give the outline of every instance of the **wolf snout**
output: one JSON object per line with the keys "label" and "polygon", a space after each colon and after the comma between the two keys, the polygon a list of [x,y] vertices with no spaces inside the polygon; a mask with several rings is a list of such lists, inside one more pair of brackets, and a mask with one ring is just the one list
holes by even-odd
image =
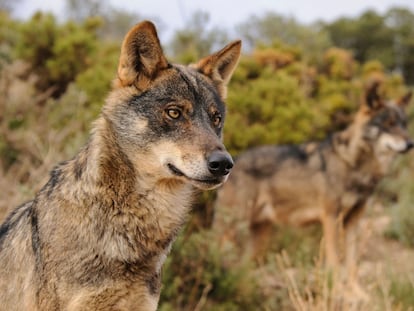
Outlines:
{"label": "wolf snout", "polygon": [[230,171],[232,168],[234,164],[230,154],[224,151],[219,151],[217,150],[212,152],[209,156],[207,160],[208,162],[208,169],[211,174],[218,177],[220,176],[224,176],[230,173]]}
{"label": "wolf snout", "polygon": [[414,148],[414,141],[410,140],[406,140],[405,143],[405,145],[403,149],[398,152],[402,153],[407,153],[412,149]]}

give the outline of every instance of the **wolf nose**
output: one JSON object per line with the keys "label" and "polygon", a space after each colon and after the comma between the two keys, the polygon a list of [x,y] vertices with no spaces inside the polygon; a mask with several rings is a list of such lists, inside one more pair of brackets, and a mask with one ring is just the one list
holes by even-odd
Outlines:
{"label": "wolf nose", "polygon": [[233,161],[231,157],[227,152],[219,151],[213,151],[208,158],[208,168],[211,174],[215,176],[223,176],[228,175],[233,166]]}
{"label": "wolf nose", "polygon": [[413,148],[414,146],[414,142],[413,141],[409,141],[408,143],[407,141],[407,145],[406,149],[409,150]]}

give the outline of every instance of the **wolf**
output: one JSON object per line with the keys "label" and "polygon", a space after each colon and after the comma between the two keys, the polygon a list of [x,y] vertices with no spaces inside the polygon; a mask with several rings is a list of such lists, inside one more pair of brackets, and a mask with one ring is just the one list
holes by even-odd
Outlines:
{"label": "wolf", "polygon": [[33,199],[12,211],[0,228],[0,310],[120,310],[156,310],[159,298],[161,268],[173,242],[184,223],[196,190],[214,189],[225,182],[233,165],[232,159],[222,143],[222,132],[225,115],[225,101],[227,85],[238,62],[241,50],[241,40],[233,41],[219,51],[189,66],[168,63],[164,54],[154,24],[148,20],[134,26],[127,34],[122,43],[116,79],[99,116],[95,122],[88,142],[73,159],[59,164],[52,170],[50,179]]}
{"label": "wolf", "polygon": [[387,101],[379,95],[380,82],[374,82],[364,93],[364,98],[352,121],[344,130],[335,132],[322,142],[305,143],[300,145],[262,146],[247,150],[237,158],[229,180],[218,190],[213,227],[223,243],[232,243],[239,247],[239,251],[249,257],[262,261],[272,235],[272,228],[276,224],[282,224],[302,226],[308,223],[321,222],[324,234],[324,257],[328,268],[345,264],[345,270],[350,269],[355,265],[356,255],[355,244],[357,223],[364,206],[377,184],[386,174],[391,163],[398,154],[405,153],[414,146],[407,132],[407,119],[404,110],[411,98],[411,91],[397,101]]}

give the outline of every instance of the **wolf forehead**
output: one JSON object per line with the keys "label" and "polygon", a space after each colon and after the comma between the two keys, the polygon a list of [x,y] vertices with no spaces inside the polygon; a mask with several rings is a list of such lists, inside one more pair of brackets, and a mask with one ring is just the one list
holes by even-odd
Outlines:
{"label": "wolf forehead", "polygon": [[161,108],[170,103],[186,103],[191,107],[185,107],[197,112],[206,111],[210,113],[220,113],[223,117],[225,113],[225,104],[213,82],[210,79],[191,67],[180,65],[170,65],[168,72],[157,81],[148,89],[143,92],[131,97],[128,103],[139,112],[147,112],[152,110],[143,109],[148,107],[148,105],[154,108]]}
{"label": "wolf forehead", "polygon": [[379,110],[372,118],[368,124],[376,126],[383,128],[391,127],[399,125],[402,126],[406,126],[407,120],[407,116],[402,108],[393,103],[387,103],[384,107]]}

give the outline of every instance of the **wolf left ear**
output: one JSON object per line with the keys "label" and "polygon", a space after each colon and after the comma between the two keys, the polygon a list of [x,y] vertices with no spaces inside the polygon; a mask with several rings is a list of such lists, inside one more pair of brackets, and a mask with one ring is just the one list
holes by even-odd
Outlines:
{"label": "wolf left ear", "polygon": [[404,108],[410,103],[412,96],[412,91],[410,91],[402,97],[397,101],[397,105],[398,105]]}
{"label": "wolf left ear", "polygon": [[385,104],[379,94],[379,92],[380,82],[376,81],[372,83],[372,84],[367,90],[365,96],[365,102],[367,106],[371,109],[377,109],[383,106]]}
{"label": "wolf left ear", "polygon": [[227,44],[224,48],[217,52],[200,60],[197,64],[191,66],[195,68],[200,72],[209,77],[213,81],[217,88],[221,97],[224,99],[226,98],[227,90],[227,85],[230,80],[233,73],[238,63],[240,57],[241,49],[241,40],[237,40]]}
{"label": "wolf left ear", "polygon": [[120,58],[118,68],[118,78],[115,82],[115,85],[121,87],[135,85],[140,89],[145,89],[148,85],[158,74],[161,70],[168,67],[168,62],[165,57],[161,47],[159,39],[154,24],[149,21],[144,21],[133,27],[126,35],[122,44]]}

